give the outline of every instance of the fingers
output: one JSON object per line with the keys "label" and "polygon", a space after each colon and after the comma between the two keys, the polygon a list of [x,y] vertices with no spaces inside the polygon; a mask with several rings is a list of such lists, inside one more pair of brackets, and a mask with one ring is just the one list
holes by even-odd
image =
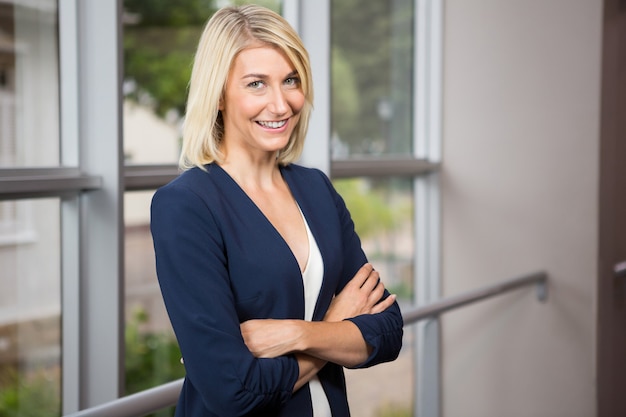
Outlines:
{"label": "fingers", "polygon": [[357,272],[354,277],[349,283],[355,291],[360,292],[369,305],[370,308],[381,299],[384,293],[384,285],[380,280],[380,276],[370,263],[365,263]]}
{"label": "fingers", "polygon": [[393,305],[396,300],[396,295],[391,293],[388,297],[381,301],[381,299],[384,295],[385,291],[385,287],[381,280],[380,280],[378,272],[372,269],[370,274],[363,284],[361,290],[369,291],[368,297],[369,311],[370,314],[376,314],[384,311],[392,305]]}
{"label": "fingers", "polygon": [[373,267],[370,263],[366,263],[359,269],[353,278],[348,284],[350,286],[361,289],[367,292],[371,292],[378,284],[380,280],[379,274]]}
{"label": "fingers", "polygon": [[353,285],[358,288],[361,288],[368,280],[373,271],[373,267],[370,263],[366,263],[360,268],[352,279],[347,285]]}
{"label": "fingers", "polygon": [[369,274],[365,281],[363,283],[361,287],[364,291],[373,291],[380,283],[380,276],[378,272],[378,271],[372,269]]}
{"label": "fingers", "polygon": [[392,305],[393,305],[396,300],[396,294],[392,294],[387,297],[387,298],[383,300],[379,303],[372,307],[371,314],[374,314],[379,313],[384,311]]}
{"label": "fingers", "polygon": [[385,287],[381,280],[378,272],[374,270],[371,264],[367,263],[360,268],[352,279],[332,301],[326,313],[324,321],[340,321],[346,318],[354,317],[361,314],[374,314],[386,310],[395,300],[395,298],[390,298],[381,302],[382,297],[385,295]]}
{"label": "fingers", "polygon": [[[379,279],[376,283],[375,287],[370,290],[369,289],[368,300],[372,306],[378,302],[382,297],[384,293],[385,288],[383,283]],[[365,284],[364,287],[362,288],[365,288]]]}

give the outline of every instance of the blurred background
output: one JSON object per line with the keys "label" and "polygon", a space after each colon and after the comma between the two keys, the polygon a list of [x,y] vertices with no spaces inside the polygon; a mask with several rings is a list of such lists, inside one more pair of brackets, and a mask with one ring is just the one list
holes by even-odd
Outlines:
{"label": "blurred background", "polygon": [[[302,164],[324,169],[345,199],[368,256],[404,311],[516,276],[545,270],[549,278],[549,300],[539,303],[532,289],[521,290],[405,327],[404,348],[397,361],[368,369],[347,371],[349,400],[354,417],[619,416],[626,412],[620,392],[626,384],[624,282],[612,275],[613,264],[626,259],[626,227],[623,223],[624,155],[624,1],[615,0],[378,0],[266,0],[256,2],[283,14],[301,35],[312,57],[316,101]],[[181,378],[185,374],[156,280],[148,210],[153,192],[176,175],[187,88],[194,52],[205,22],[220,6],[251,2],[210,0],[118,0],[0,0],[0,416],[60,416]],[[155,413],[158,417],[173,416],[173,407]]]}

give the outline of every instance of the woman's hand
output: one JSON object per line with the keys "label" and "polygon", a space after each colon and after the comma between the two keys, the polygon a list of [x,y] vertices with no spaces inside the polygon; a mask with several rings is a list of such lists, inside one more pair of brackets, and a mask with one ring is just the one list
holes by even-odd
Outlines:
{"label": "woman's hand", "polygon": [[338,321],[364,314],[374,314],[382,312],[392,305],[396,299],[396,295],[391,295],[384,300],[380,301],[385,289],[379,278],[379,273],[373,269],[372,264],[366,263],[346,285],[338,295],[334,297],[324,318],[324,321]]}

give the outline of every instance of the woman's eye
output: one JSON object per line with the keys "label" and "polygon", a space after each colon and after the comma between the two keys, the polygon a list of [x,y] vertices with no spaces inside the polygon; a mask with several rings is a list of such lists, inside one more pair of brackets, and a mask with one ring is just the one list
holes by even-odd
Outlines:
{"label": "woman's eye", "polygon": [[300,79],[296,77],[290,77],[285,80],[285,84],[289,86],[298,86],[300,82]]}
{"label": "woman's eye", "polygon": [[248,86],[254,89],[258,89],[262,87],[264,85],[262,81],[254,81],[250,83],[249,82]]}

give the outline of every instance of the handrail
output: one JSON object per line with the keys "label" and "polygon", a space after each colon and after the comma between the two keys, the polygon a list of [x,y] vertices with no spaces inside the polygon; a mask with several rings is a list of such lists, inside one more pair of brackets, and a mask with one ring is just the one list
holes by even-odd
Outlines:
{"label": "handrail", "polygon": [[[506,280],[496,284],[490,285],[456,296],[446,298],[428,305],[410,310],[403,313],[403,318],[405,326],[427,318],[436,317],[451,310],[525,286],[536,284],[538,301],[544,302],[547,298],[547,275],[544,271],[534,273]],[[183,383],[184,378],[120,398],[116,400],[71,414],[65,417],[138,417],[155,412],[163,408],[175,405]]]}
{"label": "handrail", "polygon": [[184,379],[183,378],[130,395],[65,416],[67,417],[138,417],[146,415],[176,404]]}
{"label": "handrail", "polygon": [[405,326],[426,318],[435,317],[445,312],[488,298],[499,295],[517,288],[533,284],[537,285],[537,296],[538,300],[544,302],[547,298],[547,274],[542,271],[505,280],[499,283],[486,286],[473,290],[457,296],[448,297],[436,302],[404,312],[403,317]]}

